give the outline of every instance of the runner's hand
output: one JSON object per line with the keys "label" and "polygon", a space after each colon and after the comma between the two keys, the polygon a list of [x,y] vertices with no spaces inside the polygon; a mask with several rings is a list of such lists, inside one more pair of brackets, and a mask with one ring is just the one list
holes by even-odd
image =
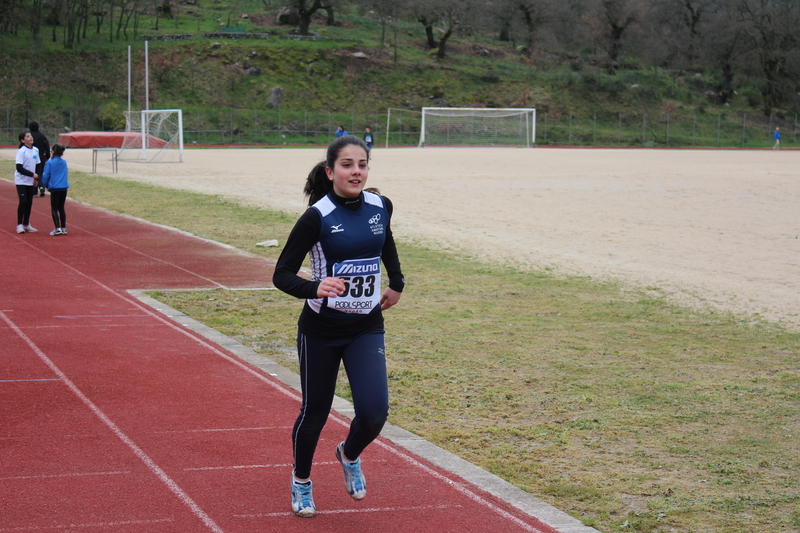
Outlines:
{"label": "runner's hand", "polygon": [[385,310],[397,304],[402,294],[389,288],[387,288],[382,295],[380,303],[381,306],[381,310]]}
{"label": "runner's hand", "polygon": [[338,278],[328,277],[321,281],[317,290],[317,296],[320,298],[341,296],[345,289],[344,281]]}

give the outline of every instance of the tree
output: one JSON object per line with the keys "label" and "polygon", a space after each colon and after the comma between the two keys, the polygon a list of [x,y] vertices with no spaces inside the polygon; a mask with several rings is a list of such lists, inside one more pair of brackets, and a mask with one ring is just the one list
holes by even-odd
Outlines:
{"label": "tree", "polygon": [[295,0],[294,4],[298,11],[299,22],[296,33],[300,35],[309,35],[309,30],[312,18],[315,13],[320,10],[325,10],[328,15],[328,24],[333,25],[333,6],[331,1],[315,0],[311,2],[308,0]]}
{"label": "tree", "polygon": [[800,39],[797,34],[800,23],[800,4],[795,1],[767,0],[739,0],[736,7],[744,38],[749,46],[749,55],[754,56],[758,74],[762,81],[761,86],[764,115],[770,116],[774,108],[778,108],[797,92],[800,69],[797,64],[800,53]]}
{"label": "tree", "polygon": [[[432,2],[425,0],[417,0],[412,7],[416,20],[422,24],[425,29],[428,47],[437,50],[436,54],[437,60],[442,60],[445,55],[446,44],[453,34],[463,24],[471,6],[468,0],[440,0]],[[437,23],[443,27],[441,35],[437,41],[434,35],[434,27]]]}
{"label": "tree", "polygon": [[639,6],[634,0],[598,0],[595,10],[594,22],[597,34],[608,56],[607,73],[614,75],[619,63],[619,58],[623,49],[623,38],[639,16],[638,10]]}

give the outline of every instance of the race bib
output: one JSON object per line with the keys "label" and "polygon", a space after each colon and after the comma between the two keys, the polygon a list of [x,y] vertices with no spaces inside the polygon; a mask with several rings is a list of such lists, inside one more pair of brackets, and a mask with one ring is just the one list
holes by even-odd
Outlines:
{"label": "race bib", "polygon": [[381,280],[380,257],[351,260],[333,264],[332,276],[344,280],[345,288],[343,295],[327,299],[327,306],[338,311],[349,313],[366,314],[370,313],[372,309],[380,304]]}

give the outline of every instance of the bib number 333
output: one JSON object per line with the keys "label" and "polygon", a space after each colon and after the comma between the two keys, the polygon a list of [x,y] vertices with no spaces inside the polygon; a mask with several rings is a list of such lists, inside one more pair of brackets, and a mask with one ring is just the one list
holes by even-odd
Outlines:
{"label": "bib number 333", "polygon": [[332,276],[343,280],[345,284],[345,291],[341,296],[334,298],[328,298],[327,306],[342,312],[363,314],[367,314],[380,303],[381,274],[379,257],[364,259],[348,260],[333,265]]}

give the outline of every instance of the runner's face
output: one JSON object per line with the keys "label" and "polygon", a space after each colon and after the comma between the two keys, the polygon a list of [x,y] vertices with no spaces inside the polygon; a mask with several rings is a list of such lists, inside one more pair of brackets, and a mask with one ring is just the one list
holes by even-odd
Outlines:
{"label": "runner's face", "polygon": [[23,143],[26,147],[31,148],[33,144],[33,139],[31,134],[30,133],[26,133],[23,139]]}
{"label": "runner's face", "polygon": [[340,152],[333,169],[325,167],[328,178],[333,182],[333,190],[339,197],[353,198],[357,197],[361,192],[365,186],[369,173],[367,153],[363,148],[357,145],[346,145]]}

